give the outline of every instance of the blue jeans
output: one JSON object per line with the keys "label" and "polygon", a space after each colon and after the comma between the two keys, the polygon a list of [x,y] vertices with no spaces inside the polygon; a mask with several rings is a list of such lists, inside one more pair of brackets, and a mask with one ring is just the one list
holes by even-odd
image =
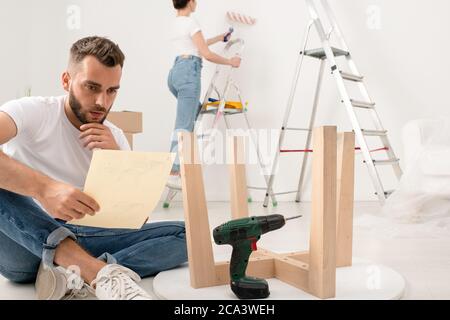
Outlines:
{"label": "blue jeans", "polygon": [[22,283],[31,283],[35,281],[40,262],[52,266],[56,248],[65,238],[71,238],[90,254],[108,263],[116,263],[131,269],[143,277],[154,275],[161,271],[168,270],[186,262],[187,256],[184,222],[162,222],[147,224],[139,230],[121,229],[108,229],[74,226],[54,219],[45,212],[30,198],[19,195],[0,189],[0,274],[13,282]]}
{"label": "blue jeans", "polygon": [[178,154],[178,132],[193,132],[195,124],[201,109],[201,103],[199,103],[201,92],[201,76],[202,62],[201,58],[194,56],[189,56],[189,58],[177,57],[175,63],[168,76],[168,85],[171,92],[177,99],[177,110],[175,128],[172,134],[170,152],[177,153],[177,155],[172,170],[174,172],[180,172],[180,166]]}

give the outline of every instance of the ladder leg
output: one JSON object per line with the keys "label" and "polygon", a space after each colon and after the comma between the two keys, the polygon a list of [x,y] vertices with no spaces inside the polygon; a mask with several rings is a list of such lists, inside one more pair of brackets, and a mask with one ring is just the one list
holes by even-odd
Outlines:
{"label": "ladder leg", "polygon": [[[305,150],[310,149],[311,145],[312,135],[312,131],[314,127],[317,111],[317,109],[320,97],[320,93],[323,81],[323,77],[326,63],[325,60],[321,60],[320,64],[320,68],[318,78],[314,99],[312,113],[310,119],[309,125],[309,129],[307,139],[305,146]],[[304,180],[308,161],[309,157],[309,152],[304,152],[303,159],[301,168],[301,172],[299,180],[298,189],[296,197],[296,202],[301,202],[301,189],[303,185]]]}
{"label": "ladder leg", "polygon": [[[232,128],[232,127],[229,121],[225,115],[224,118],[224,119],[227,130],[231,130]],[[251,199],[248,188],[246,188],[246,192],[247,192],[246,198],[248,202],[251,202]],[[245,171],[246,181],[248,181],[248,176],[247,178],[248,173],[246,169]],[[239,92],[239,97],[242,104],[242,99],[240,98],[240,94]],[[250,131],[250,127],[248,130]],[[244,114],[245,116],[245,113]]]}
{"label": "ladder leg", "polygon": [[[255,148],[257,155],[259,165],[262,170],[265,171],[265,167],[263,167],[263,161],[258,142],[258,140],[253,133],[252,128],[252,127],[248,118],[247,115],[245,108],[244,107],[243,112],[243,113],[249,135],[253,145],[255,146]],[[240,90],[237,86],[233,84],[237,93],[240,102],[242,106],[244,106],[244,102],[242,98]],[[277,201],[275,196],[272,191],[270,194],[272,201],[273,205],[275,206],[277,205]],[[251,199],[250,191],[248,191],[248,202],[252,202],[252,197]],[[267,187],[268,181],[268,176],[264,174],[264,178],[266,183],[266,187]],[[246,173],[248,174],[247,170]],[[247,181],[249,181],[248,178]]]}
{"label": "ladder leg", "polygon": [[[263,161],[258,142],[258,140],[254,134],[253,135],[252,127],[249,120],[247,116],[246,110],[244,108],[243,112],[244,118],[246,123],[247,129],[249,132],[250,138],[252,143],[255,147],[259,164],[262,170],[265,171],[265,165],[263,168]],[[233,83],[232,85],[235,89],[238,96],[240,102],[242,106],[244,106],[244,102],[239,88]],[[277,204],[276,196],[273,193],[273,189],[270,193],[270,195],[273,205],[276,206]],[[268,175],[264,174],[264,178],[267,186],[269,180]],[[252,203],[252,199],[249,190],[248,192],[248,196],[249,194],[248,201]],[[228,122],[227,124],[227,128],[231,128],[231,124],[230,126]]]}
{"label": "ladder leg", "polygon": [[287,126],[293,105],[294,100],[302,67],[305,55],[303,54],[306,50],[310,32],[314,22],[313,20],[309,22],[305,33],[302,50],[299,55],[290,94],[287,105],[287,108],[284,116],[283,123],[277,148],[276,153],[268,183],[265,197],[263,206],[266,207],[268,206],[269,198],[273,188],[274,181],[279,159],[281,147],[282,147],[286,131]]}
{"label": "ladder leg", "polygon": [[178,191],[173,189],[169,188],[169,190],[163,205],[164,208],[169,208],[171,202],[174,198],[176,195]]}
{"label": "ladder leg", "polygon": [[[258,139],[257,139],[252,131],[252,128],[247,116],[244,112],[244,116],[246,123],[247,127],[250,133],[250,137],[254,146],[255,146],[256,151],[259,164],[261,168],[264,172],[264,178],[267,186],[269,182],[269,178],[265,173],[265,166],[263,166],[263,160],[259,146]],[[270,190],[270,195],[273,205],[275,206],[277,205],[277,201],[276,197],[273,192],[273,190]]]}
{"label": "ladder leg", "polygon": [[[380,178],[374,164],[362,131],[352,103],[343,80],[343,78],[337,68],[337,64],[328,39],[326,36],[323,25],[317,13],[317,11],[312,0],[307,0],[307,2],[311,17],[313,18],[315,26],[322,43],[322,46],[325,52],[328,63],[337,84],[337,86],[349,117],[358,142],[359,144],[373,183],[377,192],[378,198],[383,205],[385,200],[385,195]],[[350,64],[351,70],[354,65]]]}
{"label": "ladder leg", "polygon": [[225,109],[226,102],[226,98],[228,95],[228,93],[232,84],[231,75],[231,70],[228,76],[226,83],[225,88],[222,95],[221,94],[221,98],[216,115],[214,119],[213,125],[211,133],[210,142],[214,140],[216,132],[217,132],[218,128],[217,128],[221,117],[225,118],[224,107]]}

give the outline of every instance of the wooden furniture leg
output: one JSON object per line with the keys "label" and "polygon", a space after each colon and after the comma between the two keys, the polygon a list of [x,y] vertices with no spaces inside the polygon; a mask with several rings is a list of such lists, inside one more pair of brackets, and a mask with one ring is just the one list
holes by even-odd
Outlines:
{"label": "wooden furniture leg", "polygon": [[330,298],[335,296],[336,273],[336,168],[336,137],[337,139],[336,127],[321,127],[314,130],[313,137],[314,142],[313,165],[312,181],[313,185],[312,194],[312,209],[309,262],[309,291],[314,295],[320,298],[325,299]]}
{"label": "wooden furniture leg", "polygon": [[212,247],[210,228],[206,203],[201,163],[198,157],[198,149],[195,135],[193,133],[183,132],[179,134],[179,150],[181,169],[181,173],[186,229],[186,233],[191,284],[192,288],[198,288],[214,286],[216,282],[215,264]]}
{"label": "wooden furniture leg", "polygon": [[336,256],[336,261],[337,267],[344,267],[352,265],[352,252],[353,230],[353,217],[354,195],[354,170],[355,154],[354,150],[355,144],[355,136],[353,132],[338,133],[337,160],[337,225]]}

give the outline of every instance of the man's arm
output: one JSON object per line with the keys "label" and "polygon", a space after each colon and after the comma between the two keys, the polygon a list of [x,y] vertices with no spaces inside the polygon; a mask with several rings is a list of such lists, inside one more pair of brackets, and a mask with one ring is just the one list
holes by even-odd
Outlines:
{"label": "man's arm", "polygon": [[[48,178],[20,163],[10,158],[2,152],[0,150],[0,188],[16,193],[35,198],[37,198],[38,193],[42,188]],[[6,143],[17,135],[17,129],[13,120],[4,112],[0,112],[0,145]]]}
{"label": "man's arm", "polygon": [[[8,190],[15,193],[34,198],[40,202],[43,206],[53,217],[62,219],[66,221],[83,218],[86,214],[94,215],[99,209],[98,204],[92,199],[77,189],[66,184],[58,182],[31,168],[9,157],[0,150],[0,189]],[[6,143],[17,135],[17,128],[14,121],[5,113],[0,111],[0,145]]]}

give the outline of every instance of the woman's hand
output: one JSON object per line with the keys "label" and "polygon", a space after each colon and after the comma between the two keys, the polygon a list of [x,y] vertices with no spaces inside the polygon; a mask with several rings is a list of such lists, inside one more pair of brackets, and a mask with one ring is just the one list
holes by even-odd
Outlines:
{"label": "woman's hand", "polygon": [[231,57],[229,64],[231,66],[234,68],[239,68],[241,63],[241,58],[237,56],[236,56],[232,58]]}

